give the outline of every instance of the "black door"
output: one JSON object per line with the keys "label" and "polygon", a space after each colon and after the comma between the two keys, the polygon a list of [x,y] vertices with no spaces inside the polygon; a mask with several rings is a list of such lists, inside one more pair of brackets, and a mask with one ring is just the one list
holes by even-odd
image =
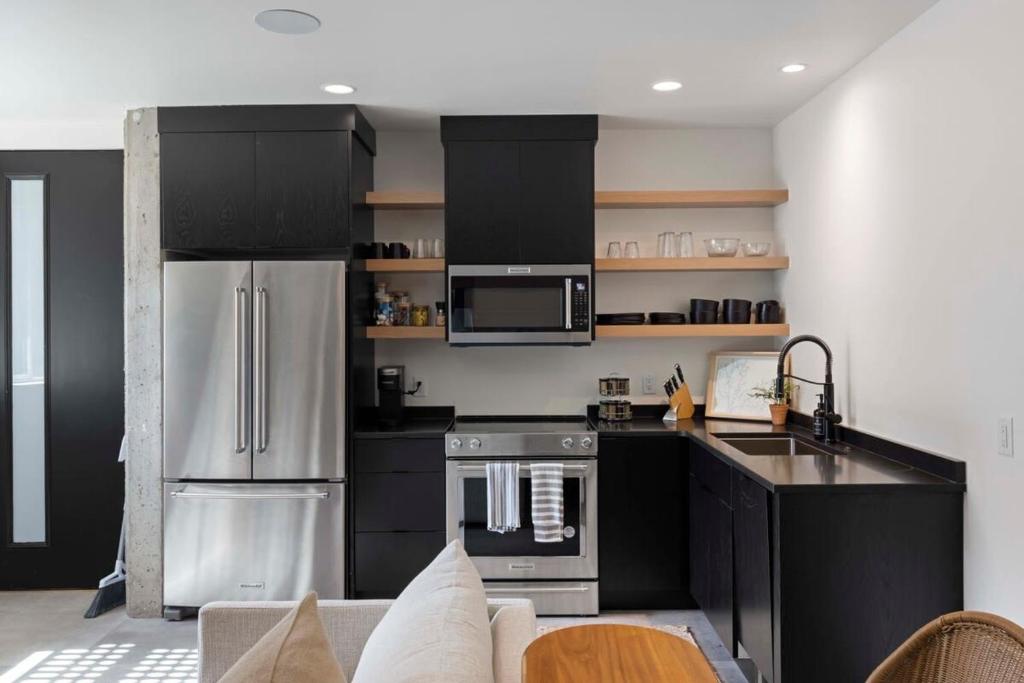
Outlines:
{"label": "black door", "polygon": [[169,249],[191,250],[241,248],[251,247],[255,239],[254,134],[245,132],[219,133],[166,133],[161,136],[161,192],[163,247]]}
{"label": "black door", "polygon": [[448,264],[495,264],[520,263],[519,234],[520,184],[519,171],[519,143],[508,141],[454,141],[446,144],[445,211],[446,256]]}
{"label": "black door", "polygon": [[124,474],[117,457],[123,430],[123,406],[122,151],[0,152],[0,589],[94,587],[99,578],[111,571],[117,543],[123,502]]}
{"label": "black door", "polygon": [[256,248],[322,248],[343,247],[349,245],[348,185],[348,132],[326,131],[322,132],[260,132],[255,137]]}
{"label": "black door", "polygon": [[519,227],[522,262],[528,264],[580,264],[591,263],[594,257],[594,142],[588,140],[552,141],[521,141],[519,151],[521,198]]}

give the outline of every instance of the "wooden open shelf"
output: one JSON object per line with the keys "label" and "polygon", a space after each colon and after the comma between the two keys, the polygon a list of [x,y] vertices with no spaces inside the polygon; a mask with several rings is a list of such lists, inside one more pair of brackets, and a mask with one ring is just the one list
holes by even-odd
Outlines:
{"label": "wooden open shelf", "polygon": [[366,193],[365,204],[376,209],[396,210],[401,209],[442,209],[444,205],[444,192],[414,191],[372,191]]}
{"label": "wooden open shelf", "polygon": [[599,258],[595,260],[595,270],[599,272],[646,272],[669,271],[761,271],[784,270],[789,268],[789,257],[691,257],[689,258],[619,258],[615,259]]}
{"label": "wooden open shelf", "polygon": [[788,189],[777,190],[670,190],[648,191],[619,191],[607,190],[595,192],[595,209],[645,208],[690,208],[773,207],[788,201]]}
{"label": "wooden open shelf", "polygon": [[[773,207],[788,201],[789,194],[787,189],[756,190],[657,190],[653,191],[635,190],[600,190],[595,192],[595,209],[655,208],[730,208]],[[396,191],[373,191],[366,193],[365,205],[377,209],[391,210],[444,209],[444,193],[427,191]]]}
{"label": "wooden open shelf", "polygon": [[367,272],[445,272],[445,260],[438,258],[424,258],[418,259],[411,258],[407,259],[367,259],[365,263]]}
{"label": "wooden open shelf", "polygon": [[382,326],[378,327],[369,325],[366,329],[368,339],[438,339],[443,340],[445,336],[445,328],[433,326]]}
{"label": "wooden open shelf", "polygon": [[790,336],[789,324],[697,324],[669,325],[596,325],[596,338],[602,338],[711,337],[761,337]]}

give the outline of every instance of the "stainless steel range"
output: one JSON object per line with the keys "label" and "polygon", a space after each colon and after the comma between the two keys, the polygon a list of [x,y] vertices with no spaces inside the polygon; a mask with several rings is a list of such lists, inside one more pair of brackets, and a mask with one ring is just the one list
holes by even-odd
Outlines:
{"label": "stainless steel range", "polygon": [[[447,540],[460,539],[482,575],[487,593],[494,597],[524,597],[532,600],[539,615],[592,615],[598,613],[597,498],[597,435],[583,418],[549,419],[535,420],[518,418],[486,420],[459,419],[446,439],[447,473]],[[531,462],[560,462],[563,466],[564,521],[562,542],[536,543],[531,516]],[[486,462],[519,461],[520,529],[498,534],[487,529]]]}

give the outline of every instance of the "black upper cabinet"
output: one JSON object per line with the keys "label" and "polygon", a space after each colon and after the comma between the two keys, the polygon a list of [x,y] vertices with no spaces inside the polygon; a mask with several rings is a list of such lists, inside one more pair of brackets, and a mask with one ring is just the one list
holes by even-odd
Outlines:
{"label": "black upper cabinet", "polygon": [[255,137],[256,248],[337,248],[350,246],[348,162],[348,133],[328,131],[324,132],[281,132],[257,133]]}
{"label": "black upper cabinet", "polygon": [[255,234],[255,188],[253,182],[254,156],[254,134],[241,132],[220,132],[216,133],[179,133],[162,135],[160,143],[163,247],[186,249],[223,249],[238,246],[252,246]]}
{"label": "black upper cabinet", "polygon": [[[344,249],[352,245],[353,207],[373,184],[374,131],[354,106],[305,106],[199,107],[161,108],[158,115],[161,149],[163,249],[188,251],[251,251]],[[360,215],[360,240],[372,231],[372,215]]]}
{"label": "black upper cabinet", "polygon": [[520,143],[521,210],[519,228],[522,263],[537,264],[591,263],[594,253],[594,147],[591,141],[528,141]]}
{"label": "black upper cabinet", "polygon": [[445,174],[446,199],[445,220],[447,262],[458,264],[489,264],[518,263],[520,255],[518,217],[520,188],[518,143],[506,141],[454,141],[446,146]]}
{"label": "black upper cabinet", "polygon": [[601,437],[599,445],[599,547],[600,609],[663,609],[692,607],[687,582],[687,520],[686,487],[687,473],[684,442],[673,435],[645,437]]}
{"label": "black upper cabinet", "polygon": [[589,264],[594,258],[594,146],[597,139],[597,116],[515,116],[471,117],[442,117],[442,141],[446,149],[445,210],[447,262],[453,264]]}

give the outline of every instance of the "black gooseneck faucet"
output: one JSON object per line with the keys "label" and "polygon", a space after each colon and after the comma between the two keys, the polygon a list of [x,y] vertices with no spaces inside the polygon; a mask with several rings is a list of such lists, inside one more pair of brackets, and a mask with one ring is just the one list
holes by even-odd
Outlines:
{"label": "black gooseneck faucet", "polygon": [[[824,414],[821,418],[822,425],[815,424],[815,437],[824,439],[828,443],[836,443],[836,425],[842,421],[842,417],[835,412],[834,387],[832,372],[832,353],[828,345],[819,337],[812,335],[799,335],[788,340],[783,346],[779,353],[775,391],[777,397],[785,396],[785,382],[787,377],[822,386],[823,390]],[[826,359],[824,382],[817,382],[785,373],[785,360],[793,347],[802,342],[811,342],[817,345],[823,350]]]}

